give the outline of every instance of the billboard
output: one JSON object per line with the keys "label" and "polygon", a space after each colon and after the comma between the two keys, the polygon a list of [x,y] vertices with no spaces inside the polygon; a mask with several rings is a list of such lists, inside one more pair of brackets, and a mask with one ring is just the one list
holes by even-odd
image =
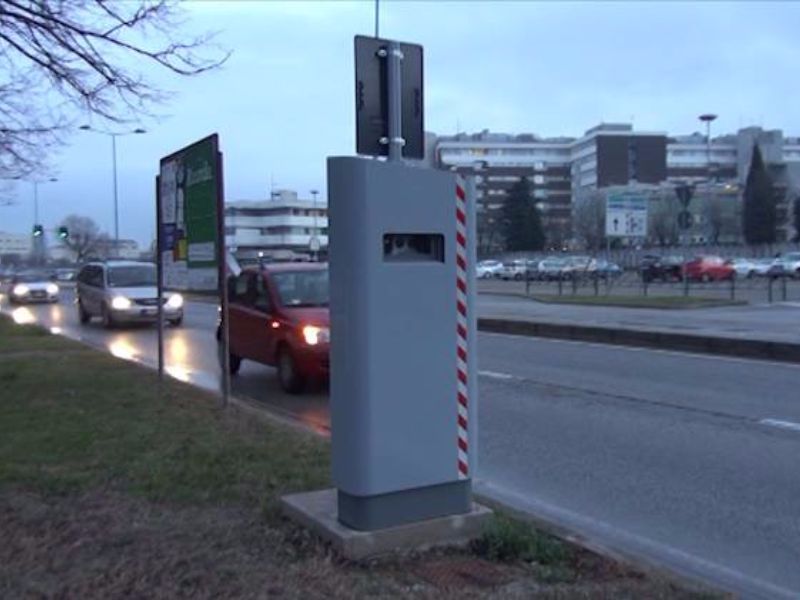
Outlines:
{"label": "billboard", "polygon": [[218,136],[214,134],[161,159],[158,181],[159,231],[160,262],[162,267],[165,287],[182,290],[217,290],[220,248],[223,242],[221,222],[223,206],[222,189],[222,162],[218,147]]}
{"label": "billboard", "polygon": [[609,194],[606,199],[606,237],[645,237],[647,233],[648,213],[648,198],[643,195],[621,194]]}

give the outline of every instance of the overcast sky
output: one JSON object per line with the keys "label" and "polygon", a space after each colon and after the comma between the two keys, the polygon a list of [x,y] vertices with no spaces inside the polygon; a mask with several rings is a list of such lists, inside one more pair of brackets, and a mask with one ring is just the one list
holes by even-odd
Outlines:
{"label": "overcast sky", "polygon": [[[578,2],[404,2],[381,0],[380,36],[423,44],[425,51],[426,130],[442,134],[483,130],[577,136],[600,121],[631,122],[640,130],[686,133],[699,129],[697,117],[702,111],[718,113],[714,132],[730,132],[749,124],[783,129],[786,134],[799,135],[798,85],[800,3]],[[325,156],[354,153],[353,35],[374,33],[374,2],[289,3],[245,1],[186,3],[191,31],[219,30],[218,43],[234,52],[224,69],[192,79],[177,79],[154,73],[153,78],[176,94],[161,110],[165,118],[143,123],[148,133],[118,139],[121,237],[149,244],[154,232],[154,178],[160,157],[212,132],[218,132],[224,156],[227,200],[267,198],[270,187],[294,189],[307,198],[310,189],[319,189],[325,198]],[[58,181],[39,186],[41,222],[52,228],[69,213],[90,215],[109,233],[113,228],[111,151],[108,137],[78,131],[53,162]],[[33,185],[23,182],[16,185],[16,206],[0,208],[0,230],[29,232],[33,217]]]}

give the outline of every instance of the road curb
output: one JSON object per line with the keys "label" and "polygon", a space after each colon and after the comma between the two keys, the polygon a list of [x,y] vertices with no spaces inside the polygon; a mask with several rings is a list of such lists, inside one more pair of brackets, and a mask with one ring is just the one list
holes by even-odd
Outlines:
{"label": "road curb", "polygon": [[794,363],[800,363],[800,344],[764,340],[740,339],[730,337],[708,336],[650,330],[640,330],[571,324],[565,324],[495,318],[479,318],[477,327],[480,331],[513,335],[601,343],[625,346],[671,350]]}

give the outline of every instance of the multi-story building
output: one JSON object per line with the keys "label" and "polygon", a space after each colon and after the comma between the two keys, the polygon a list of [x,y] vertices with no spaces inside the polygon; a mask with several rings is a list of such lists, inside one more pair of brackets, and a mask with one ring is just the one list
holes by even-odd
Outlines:
{"label": "multi-story building", "polygon": [[563,239],[575,237],[572,225],[576,203],[586,196],[597,196],[596,191],[629,186],[635,189],[654,189],[667,202],[664,192],[681,183],[695,186],[695,199],[689,208],[694,213],[693,226],[681,235],[684,241],[695,243],[740,241],[742,194],[748,173],[754,145],[758,145],[775,182],[780,242],[794,235],[790,216],[790,203],[800,195],[800,138],[784,137],[780,130],[765,131],[758,127],[741,128],[737,133],[715,137],[710,140],[698,133],[682,136],[670,136],[665,132],[635,132],[631,124],[602,124],[587,130],[581,138],[541,138],[531,134],[510,135],[487,132],[439,137],[435,149],[435,164],[440,168],[451,168],[476,175],[478,198],[479,249],[486,252],[498,249],[502,245],[497,226],[504,199],[513,183],[523,176],[529,178],[551,245],[558,246]]}
{"label": "multi-story building", "polygon": [[280,190],[272,193],[269,200],[242,200],[225,203],[225,230],[226,244],[240,261],[246,262],[269,256],[309,257],[315,254],[323,256],[327,255],[328,237],[327,206],[325,202],[309,199],[300,199],[295,191]]}
{"label": "multi-story building", "polygon": [[32,237],[30,233],[18,233],[0,232],[0,257],[5,256],[27,257],[32,252]]}

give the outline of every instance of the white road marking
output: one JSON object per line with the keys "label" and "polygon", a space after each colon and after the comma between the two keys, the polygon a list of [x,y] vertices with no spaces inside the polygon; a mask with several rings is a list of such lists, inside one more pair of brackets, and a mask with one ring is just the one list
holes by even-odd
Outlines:
{"label": "white road marking", "polygon": [[775,419],[762,419],[758,422],[761,424],[778,428],[791,430],[800,432],[800,423]]}
{"label": "white road marking", "polygon": [[509,374],[484,370],[479,371],[479,375],[484,377],[501,380],[513,380],[518,378],[513,375]]}

